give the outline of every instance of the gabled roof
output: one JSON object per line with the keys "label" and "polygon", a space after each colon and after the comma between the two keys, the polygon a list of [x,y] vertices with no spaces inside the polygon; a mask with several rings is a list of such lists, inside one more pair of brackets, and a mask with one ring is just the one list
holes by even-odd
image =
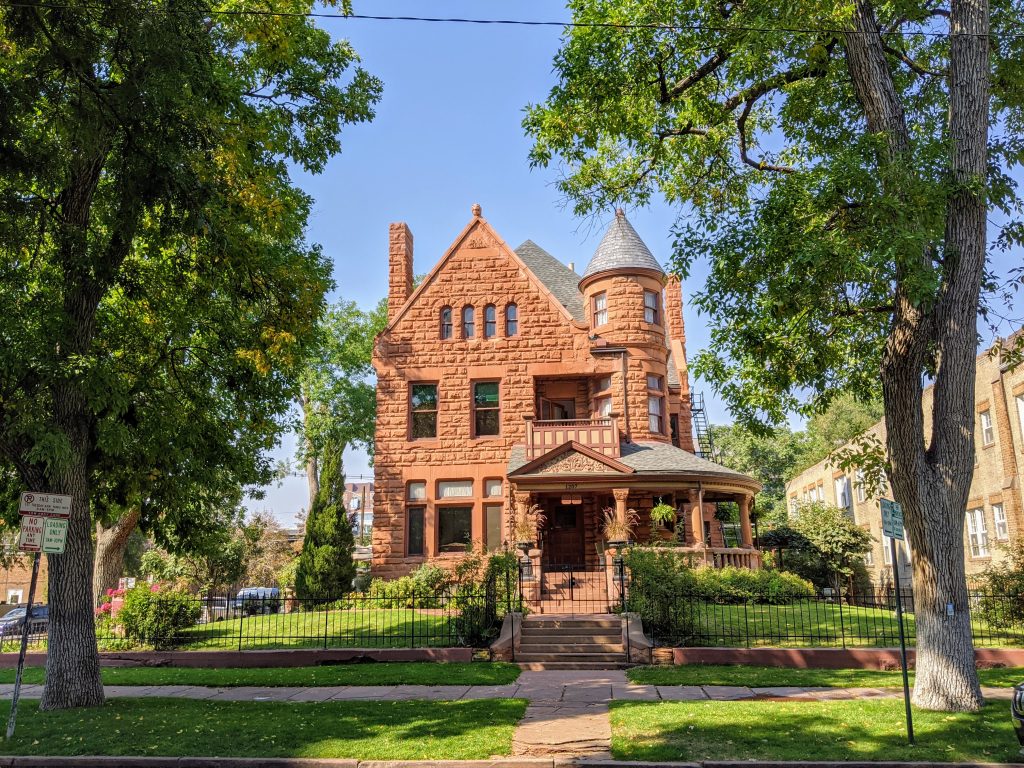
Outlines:
{"label": "gabled roof", "polygon": [[578,288],[580,276],[531,240],[527,240],[514,250],[518,257],[548,289],[555,298],[567,309],[574,319],[580,322],[586,322],[583,296]]}
{"label": "gabled roof", "polygon": [[622,269],[642,269],[664,274],[663,270],[649,249],[626,218],[624,211],[620,208],[616,212],[615,218],[602,240],[583,274],[584,279],[603,272]]}
{"label": "gabled roof", "polygon": [[571,453],[577,453],[591,460],[596,464],[613,473],[632,474],[635,470],[622,462],[618,461],[575,441],[569,441],[560,445],[540,456],[528,462],[523,463],[515,470],[509,469],[509,476],[527,475],[561,456]]}

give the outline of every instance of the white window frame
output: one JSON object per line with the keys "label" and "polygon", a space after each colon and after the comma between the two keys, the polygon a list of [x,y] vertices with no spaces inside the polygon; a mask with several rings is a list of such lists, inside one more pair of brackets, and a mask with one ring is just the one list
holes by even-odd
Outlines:
{"label": "white window frame", "polygon": [[856,472],[856,498],[858,503],[866,503],[866,498],[865,474],[862,469],[857,469]]}
{"label": "white window frame", "polygon": [[663,396],[650,394],[648,398],[649,428],[650,432],[657,434],[664,434],[665,416],[665,405]]}
{"label": "white window frame", "polygon": [[995,441],[994,427],[990,409],[980,412],[979,417],[980,428],[983,446],[987,446],[992,445]]}
{"label": "white window frame", "polygon": [[970,558],[981,558],[990,556],[988,534],[983,507],[967,510],[966,517]]}
{"label": "white window frame", "polygon": [[660,325],[660,294],[654,291],[644,290],[644,321],[649,324]]}
{"label": "white window frame", "polygon": [[850,484],[848,476],[845,474],[834,479],[834,489],[836,497],[836,505],[840,508],[845,510],[852,516],[853,508],[852,498],[850,492]]}
{"label": "white window frame", "polygon": [[597,328],[607,324],[608,322],[607,292],[601,292],[593,295],[593,327]]}
{"label": "white window frame", "polygon": [[883,561],[886,566],[892,566],[892,553],[891,540],[889,536],[883,534],[882,537]]}
{"label": "white window frame", "polygon": [[1022,439],[1024,439],[1024,393],[1016,396],[1016,401],[1018,413],[1020,429],[1021,431]]}
{"label": "white window frame", "polygon": [[997,540],[1006,540],[1009,538],[1008,529],[1008,523],[1004,505],[1002,503],[992,504],[994,528],[994,535]]}
{"label": "white window frame", "polygon": [[23,589],[7,589],[7,604],[19,604],[23,602],[24,598],[24,593]]}

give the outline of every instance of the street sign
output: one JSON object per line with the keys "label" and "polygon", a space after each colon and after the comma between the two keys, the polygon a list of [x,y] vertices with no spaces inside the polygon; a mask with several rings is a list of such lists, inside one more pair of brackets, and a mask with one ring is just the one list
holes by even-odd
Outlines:
{"label": "street sign", "polygon": [[28,492],[21,493],[20,514],[36,517],[47,517],[66,518],[70,517],[72,496],[67,495]]}
{"label": "street sign", "polygon": [[904,531],[903,514],[901,505],[897,502],[881,498],[880,502],[882,521],[882,529],[884,535],[897,540],[904,540]]}
{"label": "street sign", "polygon": [[68,522],[66,519],[54,518],[46,518],[41,548],[44,553],[51,554],[63,554],[65,550],[66,537],[68,528]]}
{"label": "street sign", "polygon": [[19,546],[19,551],[36,552],[42,551],[41,550],[45,529],[46,518],[33,516],[23,516],[21,519],[21,528]]}

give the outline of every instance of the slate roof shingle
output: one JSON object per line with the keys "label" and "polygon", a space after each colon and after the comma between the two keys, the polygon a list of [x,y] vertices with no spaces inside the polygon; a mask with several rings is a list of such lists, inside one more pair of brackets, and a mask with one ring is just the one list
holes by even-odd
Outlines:
{"label": "slate roof shingle", "polygon": [[626,218],[622,209],[618,209],[614,220],[607,231],[583,274],[584,278],[606,271],[628,268],[650,269],[664,275],[663,270],[649,249]]}
{"label": "slate roof shingle", "polygon": [[570,313],[575,320],[586,323],[583,294],[578,290],[579,275],[530,240],[527,240],[514,250],[518,257],[551,292],[556,298]]}

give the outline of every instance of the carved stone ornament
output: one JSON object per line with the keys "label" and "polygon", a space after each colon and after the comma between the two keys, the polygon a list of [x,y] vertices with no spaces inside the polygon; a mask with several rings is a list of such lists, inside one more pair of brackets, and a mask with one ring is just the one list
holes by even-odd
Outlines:
{"label": "carved stone ornament", "polygon": [[536,470],[536,474],[566,474],[597,473],[606,474],[611,470],[608,466],[592,458],[579,453],[570,451],[554,458],[543,464]]}
{"label": "carved stone ornament", "polygon": [[468,248],[475,249],[495,247],[497,246],[497,242],[488,234],[484,232],[476,232],[467,240],[466,245]]}

